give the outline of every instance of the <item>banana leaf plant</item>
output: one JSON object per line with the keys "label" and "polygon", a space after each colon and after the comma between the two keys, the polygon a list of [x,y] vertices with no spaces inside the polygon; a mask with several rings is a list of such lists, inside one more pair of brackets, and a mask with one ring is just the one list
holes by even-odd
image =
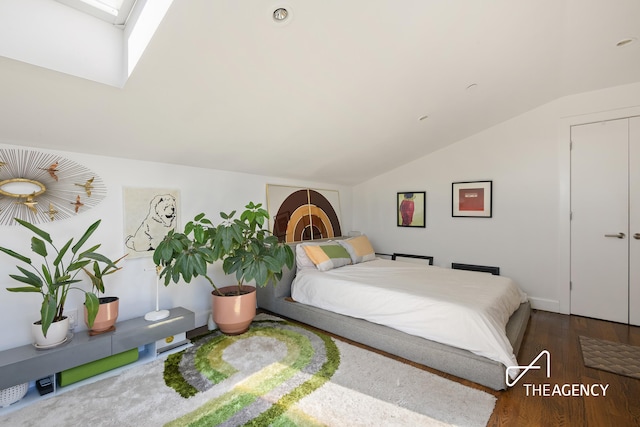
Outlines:
{"label": "banana leaf plant", "polygon": [[262,287],[281,279],[284,266],[292,268],[294,261],[294,255],[290,246],[281,243],[264,226],[269,217],[268,212],[258,203],[249,202],[239,218],[234,218],[236,211],[229,213],[220,212],[222,222],[216,226],[202,212],[186,225],[183,234],[171,230],[154,251],[153,258],[155,264],[163,268],[160,275],[166,287],[171,281],[178,283],[181,278],[188,283],[195,277],[202,276],[212,285],[216,294],[222,295],[207,270],[208,266],[221,259],[223,271],[227,274],[235,274],[237,282],[237,295],[241,294],[245,283],[255,281],[256,285]]}
{"label": "banana leaf plant", "polygon": [[17,268],[21,274],[10,274],[9,277],[27,286],[6,288],[9,292],[39,293],[43,299],[40,312],[40,321],[43,333],[45,337],[51,324],[64,319],[64,308],[68,293],[71,289],[85,292],[85,303],[88,313],[89,326],[92,327],[99,308],[99,300],[97,295],[74,285],[82,280],[76,278],[77,274],[92,262],[101,263],[112,269],[117,267],[112,260],[95,251],[102,245],[98,244],[83,250],[87,241],[99,226],[101,219],[90,225],[75,244],[73,238],[69,239],[60,249],[55,245],[50,235],[45,231],[26,221],[15,218],[18,223],[29,230],[34,234],[31,238],[31,251],[42,259],[40,265],[29,257],[4,247],[0,247],[0,251],[20,261],[28,268],[18,265]]}

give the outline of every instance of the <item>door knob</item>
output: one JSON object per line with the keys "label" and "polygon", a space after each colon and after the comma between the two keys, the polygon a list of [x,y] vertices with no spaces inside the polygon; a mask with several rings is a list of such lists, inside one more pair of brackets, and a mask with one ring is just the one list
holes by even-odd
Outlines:
{"label": "door knob", "polygon": [[[625,233],[624,233],[620,232],[622,233],[612,234],[605,234],[605,237],[611,237],[615,238],[624,239],[625,237]],[[640,239],[640,235],[639,234],[635,234],[639,237],[633,237]]]}
{"label": "door knob", "polygon": [[633,239],[640,240],[640,233],[635,233],[633,237],[635,238]]}

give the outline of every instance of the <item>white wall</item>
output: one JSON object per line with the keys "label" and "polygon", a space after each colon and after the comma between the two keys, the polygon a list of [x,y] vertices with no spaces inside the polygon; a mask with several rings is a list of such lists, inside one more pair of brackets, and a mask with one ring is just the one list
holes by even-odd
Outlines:
{"label": "white wall", "polygon": [[[399,252],[433,255],[435,265],[449,267],[452,262],[499,266],[503,275],[513,277],[529,295],[535,308],[569,313],[569,125],[597,120],[640,114],[640,83],[605,90],[566,97],[545,105],[359,185],[353,187],[353,228],[369,235],[376,250],[380,252]],[[493,218],[452,218],[451,213],[452,181],[493,180]],[[427,225],[425,229],[396,227],[396,192],[427,191]]]}
{"label": "white wall", "polygon": [[[198,213],[205,212],[215,221],[221,211],[240,210],[248,201],[261,202],[266,206],[266,183],[338,190],[340,194],[342,225],[344,230],[351,230],[351,188],[320,183],[283,180],[278,178],[148,162],[144,162],[64,152],[54,152],[65,158],[85,166],[102,178],[107,187],[107,196],[99,205],[75,217],[38,226],[50,233],[55,243],[63,243],[71,237],[78,238],[89,225],[98,219],[103,220],[90,242],[102,243],[101,252],[115,259],[124,252],[122,187],[130,187],[179,189],[181,196],[181,227]],[[0,350],[30,343],[30,324],[39,318],[41,299],[38,294],[11,293],[2,288],[20,285],[7,276],[17,272],[13,258],[0,253],[0,326]],[[153,268],[151,257],[123,260],[123,270],[107,278],[108,295],[120,296],[120,320],[141,316],[155,308],[155,271],[144,271]],[[210,286],[205,279],[199,278],[189,284],[182,283],[160,288],[160,308],[182,306],[195,312],[197,327],[206,324],[210,307]],[[0,226],[0,245],[28,254],[31,235],[29,231],[19,226]],[[212,266],[215,284],[228,285],[234,283],[233,277],[224,277],[219,264]],[[82,313],[83,293],[76,292],[68,298],[66,309],[76,308]],[[1,148],[25,148],[0,143]],[[77,330],[87,329],[82,323]],[[215,166],[215,158],[210,162]]]}

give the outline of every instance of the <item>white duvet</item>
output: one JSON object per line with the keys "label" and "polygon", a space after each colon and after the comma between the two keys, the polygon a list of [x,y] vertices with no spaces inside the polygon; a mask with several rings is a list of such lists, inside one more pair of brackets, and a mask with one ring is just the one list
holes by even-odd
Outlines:
{"label": "white duvet", "polygon": [[508,366],[518,366],[505,330],[509,317],[528,298],[511,279],[486,273],[449,269],[406,262],[378,259],[368,262],[346,266],[323,272],[315,269],[299,270],[292,284],[292,297],[295,301],[338,313],[380,324],[414,335],[470,351]]}

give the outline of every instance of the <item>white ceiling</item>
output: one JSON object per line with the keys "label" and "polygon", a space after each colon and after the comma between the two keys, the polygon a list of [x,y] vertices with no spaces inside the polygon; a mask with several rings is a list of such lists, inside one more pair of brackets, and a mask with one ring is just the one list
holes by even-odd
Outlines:
{"label": "white ceiling", "polygon": [[[121,89],[0,57],[0,140],[11,144],[220,169],[346,185],[358,183],[543,104],[566,95],[640,81],[640,41],[619,49],[615,43],[629,37],[640,38],[640,0],[444,0],[358,0],[282,0],[175,0],[125,86]],[[284,24],[274,23],[271,12],[282,5],[290,10],[290,20]],[[476,90],[465,89],[475,83]]]}

